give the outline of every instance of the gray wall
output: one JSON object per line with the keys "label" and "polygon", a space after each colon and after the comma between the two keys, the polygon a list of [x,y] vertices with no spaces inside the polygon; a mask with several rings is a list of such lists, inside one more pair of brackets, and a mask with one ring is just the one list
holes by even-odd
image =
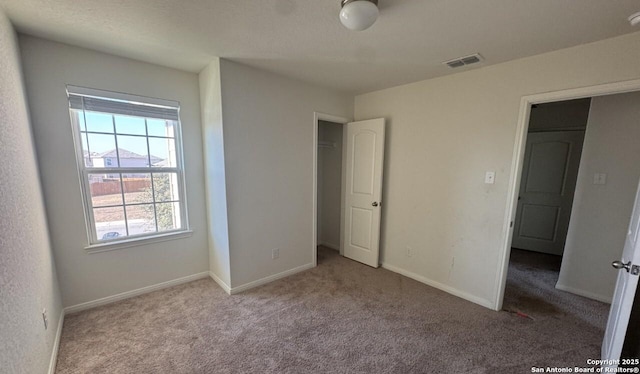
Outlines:
{"label": "gray wall", "polygon": [[[0,372],[7,373],[47,373],[62,310],[61,300],[53,257],[50,246],[47,224],[22,77],[17,41],[12,26],[0,10],[0,94],[0,172],[0,354]],[[45,307],[48,312],[49,326],[45,331],[41,313]]]}
{"label": "gray wall", "polygon": [[[502,275],[506,273],[505,246],[512,232],[504,227],[511,213],[507,210],[515,141],[521,101],[523,96],[640,78],[640,32],[441,77],[360,95],[355,98],[355,120],[385,117],[387,122],[381,239],[381,257],[383,265],[482,305],[498,308],[504,284]],[[496,171],[495,185],[484,184],[485,171]],[[412,257],[407,256],[406,247],[413,248]]]}
{"label": "gray wall", "polygon": [[[148,286],[208,271],[208,259],[201,124],[198,75],[32,37],[20,35],[20,43],[33,127],[40,165],[52,244],[56,257],[64,307],[72,306]],[[194,234],[190,237],[153,243],[106,252],[89,254],[84,250],[88,244],[82,200],[65,86],[66,84],[178,101],[180,105],[189,221]]]}
{"label": "gray wall", "polygon": [[[640,178],[640,148],[637,143],[640,138],[640,92],[596,97],[592,100],[576,187],[574,200],[562,264],[557,287],[572,292],[603,301],[610,302],[613,295],[617,274],[610,264],[621,256]],[[595,173],[607,173],[606,185],[597,185],[593,183]]]}
{"label": "gray wall", "polygon": [[227,211],[227,199],[224,151],[224,138],[221,95],[220,68],[220,59],[215,58],[199,75],[200,93],[202,120],[202,135],[205,169],[208,235],[210,272],[222,283],[228,288],[230,287],[230,262]]}
{"label": "gray wall", "polygon": [[[313,166],[314,134],[314,111],[349,118],[353,112],[353,97],[342,93],[321,88],[226,60],[220,60],[223,123],[224,125],[224,143],[231,272],[231,287],[237,287],[285,272],[312,266],[313,234]],[[279,248],[280,258],[272,261],[271,254],[274,248]]]}

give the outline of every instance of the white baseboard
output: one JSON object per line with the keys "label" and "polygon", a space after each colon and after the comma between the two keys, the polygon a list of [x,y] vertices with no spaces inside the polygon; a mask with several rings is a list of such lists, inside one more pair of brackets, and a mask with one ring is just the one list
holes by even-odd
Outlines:
{"label": "white baseboard", "polygon": [[225,282],[212,272],[210,270],[209,275],[225,292],[230,295],[231,293],[231,288]]}
{"label": "white baseboard", "polygon": [[331,249],[338,251],[340,250],[340,249],[339,245],[331,244],[333,243],[324,242],[320,242],[318,245],[324,246]]}
{"label": "white baseboard", "polygon": [[61,311],[57,329],[55,338],[52,350],[49,367],[48,374],[55,374],[56,367],[59,348],[63,326],[65,314],[65,310],[63,308]]}
{"label": "white baseboard", "polygon": [[558,283],[554,287],[559,290],[571,293],[591,299],[609,304],[611,304],[612,300],[611,297],[608,297],[587,291],[571,287]]}
{"label": "white baseboard", "polygon": [[311,263],[298,267],[276,274],[254,281],[245,284],[237,287],[232,287],[230,290],[230,294],[232,295],[272,282],[276,280],[284,278],[303,271],[313,268],[315,266]]}
{"label": "white baseboard", "polygon": [[144,294],[174,286],[209,277],[209,272],[207,271],[168,281],[145,287],[106,297],[64,308],[64,313],[69,314],[78,312],[112,303]]}
{"label": "white baseboard", "polygon": [[382,263],[382,267],[393,272],[397,273],[443,291],[466,300],[490,309],[495,310],[495,305],[491,302],[459,290],[453,287],[443,284],[406,270],[386,263]]}

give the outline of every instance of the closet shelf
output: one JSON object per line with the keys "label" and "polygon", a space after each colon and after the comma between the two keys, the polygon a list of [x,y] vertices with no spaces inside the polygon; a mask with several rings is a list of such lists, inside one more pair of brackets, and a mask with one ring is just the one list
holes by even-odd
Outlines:
{"label": "closet shelf", "polygon": [[318,144],[318,148],[336,148],[336,143],[334,142],[323,141],[319,141]]}

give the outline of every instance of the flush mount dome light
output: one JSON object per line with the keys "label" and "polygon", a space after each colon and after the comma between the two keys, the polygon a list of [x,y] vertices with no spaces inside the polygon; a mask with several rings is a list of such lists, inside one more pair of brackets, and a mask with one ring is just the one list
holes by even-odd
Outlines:
{"label": "flush mount dome light", "polygon": [[372,26],[376,22],[379,12],[377,5],[379,0],[341,0],[342,8],[340,14],[340,20],[344,26],[351,30],[358,31],[364,30]]}
{"label": "flush mount dome light", "polygon": [[629,21],[632,26],[636,26],[636,25],[640,24],[640,12],[636,12],[638,13],[635,13],[628,18]]}

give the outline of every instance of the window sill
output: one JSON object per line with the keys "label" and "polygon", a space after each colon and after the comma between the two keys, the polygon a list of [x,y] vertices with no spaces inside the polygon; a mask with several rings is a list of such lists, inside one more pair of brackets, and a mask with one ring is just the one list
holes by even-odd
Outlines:
{"label": "window sill", "polygon": [[149,245],[155,243],[191,237],[193,234],[193,230],[187,230],[183,231],[175,232],[140,238],[135,238],[113,242],[94,244],[85,247],[85,251],[90,254],[98,253],[139,246]]}

